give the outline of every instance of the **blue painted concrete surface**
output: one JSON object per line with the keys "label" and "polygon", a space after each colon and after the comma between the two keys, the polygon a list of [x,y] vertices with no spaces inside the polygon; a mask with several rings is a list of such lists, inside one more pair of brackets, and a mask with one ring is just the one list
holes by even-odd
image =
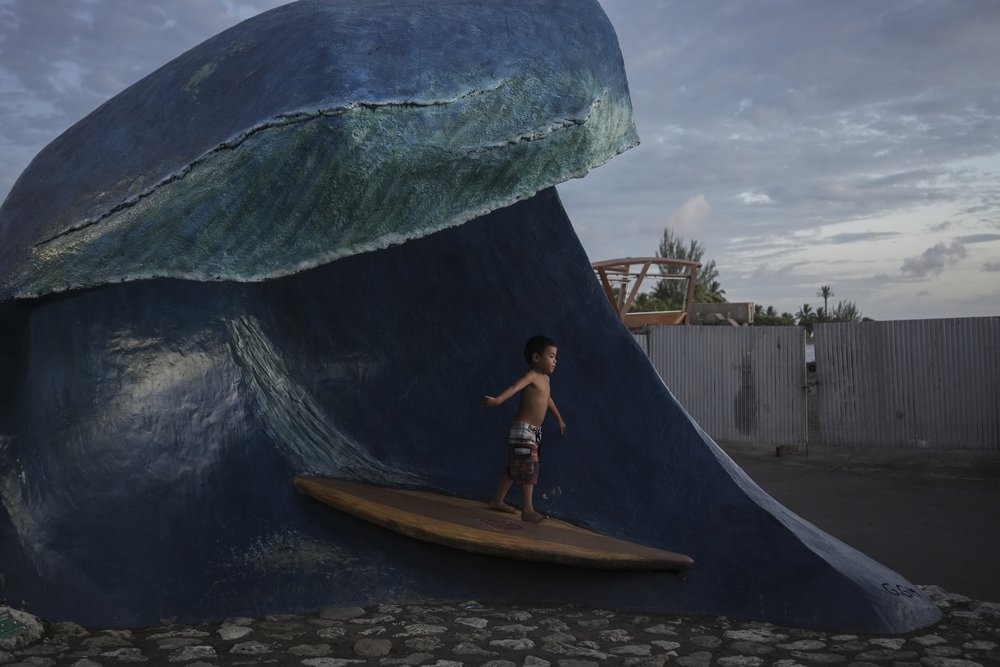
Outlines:
{"label": "blue painted concrete surface", "polygon": [[[608,306],[553,189],[532,199],[426,238],[261,284],[142,281],[17,305],[20,326],[8,329],[2,350],[20,350],[2,423],[5,596],[48,618],[71,618],[94,625],[141,626],[163,617],[210,618],[390,599],[444,598],[556,600],[622,608],[721,614],[807,626],[889,633],[932,623],[939,613],[924,596],[900,597],[887,589],[908,586],[899,576],[792,515],[765,495],[688,419]],[[488,497],[504,464],[506,424],[515,408],[482,411],[478,398],[523,373],[520,346],[539,331],[560,342],[560,364],[553,378],[554,397],[570,427],[562,438],[550,423],[545,428],[537,505],[549,513],[611,535],[692,555],[697,565],[685,582],[670,574],[586,572],[471,555],[397,536],[295,495],[290,479],[302,471],[433,489],[470,497]]]}
{"label": "blue painted concrete surface", "polygon": [[[597,166],[636,142],[617,37],[594,0],[534,0],[509,6],[485,0],[425,2],[310,0],[270,11],[198,46],[105,104],[42,151],[18,181],[0,211],[0,596],[44,618],[108,627],[310,610],[323,606],[423,599],[549,600],[639,610],[713,614],[874,633],[907,631],[939,619],[936,606],[892,572],[791,514],[756,487],[683,412],[606,302],[552,185]],[[697,566],[685,582],[671,574],[591,572],[470,555],[391,534],[296,495],[290,480],[305,472],[487,498],[504,464],[506,429],[514,406],[483,412],[480,397],[503,388],[523,372],[523,340],[539,332],[561,344],[553,394],[569,427],[564,437],[546,424],[536,505],[554,515],[619,538],[692,555]]]}

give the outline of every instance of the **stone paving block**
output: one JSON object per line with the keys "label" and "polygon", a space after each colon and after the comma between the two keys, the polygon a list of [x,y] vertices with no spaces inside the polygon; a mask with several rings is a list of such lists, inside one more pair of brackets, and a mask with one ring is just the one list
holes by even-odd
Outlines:
{"label": "stone paving block", "polygon": [[667,661],[667,656],[661,655],[657,656],[638,656],[626,657],[622,663],[628,667],[662,667]]}
{"label": "stone paving block", "polygon": [[119,662],[128,663],[136,663],[149,661],[139,648],[131,647],[124,647],[101,653],[100,657],[113,659]]}
{"label": "stone paving block", "polygon": [[846,662],[847,659],[842,654],[819,652],[814,652],[792,651],[791,655],[800,661],[810,664],[840,664]]}
{"label": "stone paving block", "polygon": [[351,665],[362,664],[368,662],[363,659],[331,658],[326,657],[320,658],[306,658],[300,662],[307,667],[347,667]]}
{"label": "stone paving block", "polygon": [[529,650],[535,648],[535,642],[528,638],[519,638],[515,639],[504,639],[492,640],[489,642],[490,646],[496,647],[509,650],[520,651]]}
{"label": "stone paving block", "polygon": [[249,626],[254,624],[255,620],[250,618],[240,616],[242,617],[234,617],[228,618],[223,621],[222,625],[232,625]]}
{"label": "stone paving block", "polygon": [[157,645],[160,650],[170,651],[189,646],[193,646],[203,643],[202,638],[182,637],[170,637],[156,641]]}
{"label": "stone paving block", "polygon": [[614,647],[610,649],[610,653],[617,655],[634,656],[651,656],[652,646],[647,644],[648,645],[629,645]]}
{"label": "stone paving block", "polygon": [[936,657],[929,657],[921,659],[920,664],[925,667],[986,667],[981,663],[976,661],[964,659]]}
{"label": "stone paving block", "polygon": [[738,653],[749,655],[762,656],[774,653],[776,649],[774,646],[758,642],[744,641],[736,641],[729,645],[729,649]]}
{"label": "stone paving block", "polygon": [[287,650],[290,654],[303,657],[328,657],[332,651],[331,645],[326,643],[319,644],[302,644],[291,647]]}
{"label": "stone paving block", "polygon": [[434,658],[433,654],[427,653],[414,653],[402,658],[395,659],[384,657],[380,659],[379,664],[387,666],[396,665],[421,665],[431,660]]}
{"label": "stone paving block", "polygon": [[461,656],[496,656],[500,654],[495,651],[489,651],[482,648],[471,642],[462,642],[452,647],[452,653]]}
{"label": "stone paving block", "polygon": [[814,639],[803,639],[786,643],[782,643],[777,645],[778,648],[789,650],[807,651],[824,649],[828,646],[825,642]]}
{"label": "stone paving block", "polygon": [[690,638],[690,642],[695,645],[702,648],[712,649],[716,648],[722,644],[722,640],[718,637],[706,635],[699,635]]}
{"label": "stone paving block", "polygon": [[523,667],[550,667],[551,663],[549,661],[534,655],[527,655],[524,660]]}
{"label": "stone paving block", "polygon": [[[390,640],[382,639],[362,638],[355,642],[353,646],[353,650],[356,655],[364,657],[379,657],[388,655],[391,651],[392,647],[392,643]],[[330,645],[326,645],[328,650]]]}
{"label": "stone paving block", "polygon": [[413,650],[431,652],[441,648],[444,646],[444,642],[437,636],[429,636],[427,637],[418,637],[406,640],[404,643],[407,647]]}
{"label": "stone paving block", "polygon": [[732,630],[724,631],[724,637],[729,639],[760,642],[767,643],[775,643],[789,639],[789,635],[774,632],[766,628],[748,628],[750,629]]}
{"label": "stone paving block", "polygon": [[199,645],[197,646],[188,646],[180,648],[168,657],[168,661],[172,663],[177,662],[190,662],[194,660],[216,658],[217,654],[214,647],[206,645]]}
{"label": "stone paving block", "polygon": [[250,626],[246,625],[227,623],[218,629],[217,633],[222,640],[227,641],[232,641],[244,637],[254,631]]}
{"label": "stone paving block", "polygon": [[356,618],[365,615],[365,609],[358,607],[340,607],[338,608],[327,608],[320,611],[319,614],[320,618],[331,620],[346,620]]}
{"label": "stone paving block", "polygon": [[499,625],[493,628],[493,631],[500,633],[510,634],[514,634],[523,636],[539,628],[536,626],[532,626],[521,624],[508,624],[506,625]]}
{"label": "stone paving block", "polygon": [[681,645],[680,643],[675,641],[661,640],[654,640],[650,643],[660,648],[667,652],[672,652],[677,650]]}
{"label": "stone paving block", "polygon": [[682,667],[709,667],[713,657],[711,652],[704,651],[700,651],[687,655],[676,658],[675,662]]}
{"label": "stone paving block", "polygon": [[273,648],[269,645],[255,640],[245,642],[237,643],[230,648],[230,654],[245,655],[263,655],[271,652]]}
{"label": "stone paving block", "polygon": [[760,667],[765,664],[762,658],[755,656],[724,656],[719,658],[716,663],[722,667]]}
{"label": "stone paving block", "polygon": [[544,651],[560,655],[573,656],[589,657],[603,660],[607,659],[608,655],[599,651],[580,646],[555,642],[544,642],[542,648]]}
{"label": "stone paving block", "polygon": [[598,633],[598,635],[601,641],[605,641],[613,643],[625,643],[630,641],[634,638],[624,630],[620,629],[615,629],[611,630],[603,630]]}
{"label": "stone paving block", "polygon": [[411,637],[415,636],[441,634],[448,631],[448,627],[441,625],[430,625],[417,623],[409,626],[402,632],[394,634],[395,637]]}
{"label": "stone paving block", "polygon": [[673,635],[677,635],[677,630],[672,626],[664,624],[659,624],[644,628],[645,632],[652,634]]}

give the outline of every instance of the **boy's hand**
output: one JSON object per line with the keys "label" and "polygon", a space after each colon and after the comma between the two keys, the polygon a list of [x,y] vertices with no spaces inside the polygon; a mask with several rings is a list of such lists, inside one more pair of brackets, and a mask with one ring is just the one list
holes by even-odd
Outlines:
{"label": "boy's hand", "polygon": [[560,431],[560,435],[565,433],[566,426],[565,422],[561,419],[559,419],[557,423],[558,427]]}
{"label": "boy's hand", "polygon": [[491,396],[484,396],[481,402],[481,406],[484,408],[489,408],[496,407],[502,403],[496,398]]}

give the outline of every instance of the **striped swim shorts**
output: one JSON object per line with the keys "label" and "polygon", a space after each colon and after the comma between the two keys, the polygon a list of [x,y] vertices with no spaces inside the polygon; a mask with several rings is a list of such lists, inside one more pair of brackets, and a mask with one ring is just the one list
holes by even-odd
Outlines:
{"label": "striped swim shorts", "polygon": [[507,472],[514,481],[520,484],[537,484],[539,461],[539,448],[541,441],[541,428],[524,422],[513,422],[510,429],[508,439],[508,446],[509,462]]}

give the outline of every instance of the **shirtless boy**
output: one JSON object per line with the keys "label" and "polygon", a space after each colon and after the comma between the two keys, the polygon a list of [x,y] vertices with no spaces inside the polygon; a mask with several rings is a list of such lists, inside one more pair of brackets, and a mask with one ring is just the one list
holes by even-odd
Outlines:
{"label": "shirtless boy", "polygon": [[564,433],[566,426],[551,397],[549,376],[556,368],[557,347],[554,341],[543,336],[534,336],[525,344],[524,355],[531,368],[526,374],[496,397],[484,396],[482,406],[488,408],[499,406],[514,395],[520,393],[520,406],[510,429],[508,441],[509,464],[502,476],[495,494],[488,504],[495,510],[517,514],[517,509],[505,503],[505,498],[513,483],[519,483],[522,487],[521,520],[537,523],[544,521],[545,516],[535,511],[532,501],[533,489],[537,482],[539,460],[538,453],[541,437],[541,425],[548,410],[555,416],[560,433]]}

